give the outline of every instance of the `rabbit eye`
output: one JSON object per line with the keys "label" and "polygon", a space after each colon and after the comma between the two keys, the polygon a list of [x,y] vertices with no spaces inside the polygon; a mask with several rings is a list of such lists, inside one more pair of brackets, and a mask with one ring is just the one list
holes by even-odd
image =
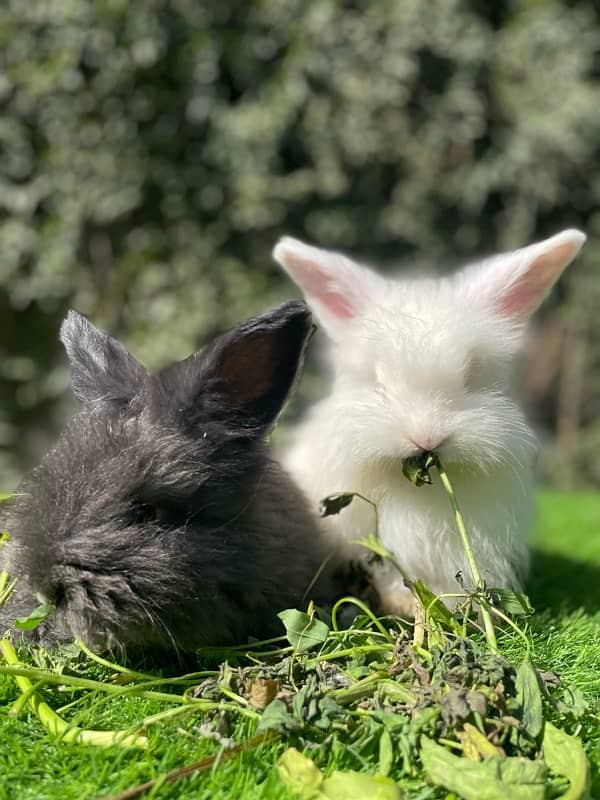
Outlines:
{"label": "rabbit eye", "polygon": [[139,525],[154,522],[158,519],[158,514],[156,508],[149,504],[145,503],[146,504],[138,504],[133,507],[131,511],[131,519],[133,523]]}

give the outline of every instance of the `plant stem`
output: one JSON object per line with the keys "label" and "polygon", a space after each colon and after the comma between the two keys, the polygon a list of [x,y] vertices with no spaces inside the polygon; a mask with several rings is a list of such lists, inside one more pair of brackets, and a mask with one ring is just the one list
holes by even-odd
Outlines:
{"label": "plant stem", "polygon": [[322,661],[328,661],[361,653],[388,652],[393,652],[395,645],[391,644],[383,643],[378,645],[372,645],[358,646],[353,648],[349,648],[322,654],[306,662],[306,669],[313,669],[316,665]]}
{"label": "plant stem", "polygon": [[[476,591],[481,595],[484,588],[484,583],[481,577],[461,511],[451,483],[438,457],[434,455],[434,465],[437,469],[454,513],[458,531],[462,541]],[[499,652],[493,623],[490,612],[489,605],[483,596],[479,596],[478,600],[484,625],[486,638],[492,652]]]}
{"label": "plant stem", "polygon": [[477,590],[483,589],[483,584],[468,535],[464,522],[464,520],[451,484],[439,458],[435,457],[435,464],[455,515],[455,519],[458,530],[461,537],[473,580]]}
{"label": "plant stem", "polygon": [[33,667],[28,667],[20,663],[15,655],[15,660],[9,660],[4,651],[4,646],[7,640],[0,640],[0,644],[9,666],[0,666],[0,674],[12,675],[17,678],[22,677],[59,685],[70,686],[76,689],[89,689],[116,695],[132,695],[161,702],[167,702],[179,705],[185,703],[196,704],[204,702],[199,700],[187,699],[180,695],[141,689],[137,686],[121,686],[65,674],[59,675],[46,670]]}
{"label": "plant stem", "polygon": [[388,642],[393,640],[389,633],[382,624],[365,603],[358,599],[351,596],[344,596],[336,602],[331,611],[333,631],[339,634],[340,630],[337,619],[338,612],[340,607],[345,604],[350,604],[354,605],[362,611],[378,629]]}
{"label": "plant stem", "polygon": [[[16,681],[21,691],[29,696],[28,700],[30,707],[50,734],[57,736],[68,742],[75,742],[100,746],[109,746],[117,744],[128,747],[132,746],[142,748],[148,747],[146,737],[135,735],[127,735],[120,731],[104,731],[86,730],[70,725],[35,694],[32,682],[26,676],[16,674]],[[6,639],[1,639],[0,644],[0,651],[9,665],[19,665],[18,657],[11,643]]]}
{"label": "plant stem", "polygon": [[153,680],[154,676],[133,670],[103,658],[95,653],[80,639],[75,639],[75,643],[85,654],[88,658],[103,666],[115,671],[131,677],[132,680]]}

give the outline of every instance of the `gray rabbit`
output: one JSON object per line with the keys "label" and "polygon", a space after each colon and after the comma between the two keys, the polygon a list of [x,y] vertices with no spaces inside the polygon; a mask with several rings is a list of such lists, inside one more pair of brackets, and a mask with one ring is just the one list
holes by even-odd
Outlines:
{"label": "gray rabbit", "polygon": [[39,600],[55,604],[56,612],[34,635],[44,643],[76,636],[98,649],[127,650],[142,647],[188,651],[207,645],[224,645],[283,633],[275,612],[303,604],[311,597],[320,604],[331,601],[339,588],[334,558],[310,587],[329,554],[304,498],[269,452],[266,439],[297,378],[312,329],[311,315],[304,303],[295,300],[245,322],[213,341],[202,351],[151,376],[123,346],[72,310],[63,323],[60,336],[70,360],[73,390],[85,408],[69,422],[54,447],[24,481],[4,512],[3,526],[10,533],[10,542],[0,552],[11,574],[18,577],[18,591],[0,614],[0,634],[19,614],[30,611]]}

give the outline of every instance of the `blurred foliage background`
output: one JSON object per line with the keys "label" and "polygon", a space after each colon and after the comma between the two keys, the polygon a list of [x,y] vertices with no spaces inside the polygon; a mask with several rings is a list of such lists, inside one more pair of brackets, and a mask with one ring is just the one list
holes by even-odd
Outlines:
{"label": "blurred foliage background", "polygon": [[[544,479],[557,485],[600,485],[600,144],[600,6],[595,0],[376,0],[5,0],[0,9],[0,486],[7,490],[50,442],[70,409],[67,372],[56,332],[66,310],[72,305],[127,343],[150,367],[185,356],[218,330],[297,292],[271,261],[270,249],[283,232],[343,250],[387,270],[423,262],[444,270],[473,257],[518,246],[574,225],[591,238],[538,317],[517,386],[545,444],[541,463]],[[315,379],[302,383],[305,396]]]}

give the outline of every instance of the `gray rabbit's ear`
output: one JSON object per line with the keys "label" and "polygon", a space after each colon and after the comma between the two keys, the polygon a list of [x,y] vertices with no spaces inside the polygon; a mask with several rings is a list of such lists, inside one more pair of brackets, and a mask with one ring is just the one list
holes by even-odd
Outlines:
{"label": "gray rabbit's ear", "polygon": [[191,426],[202,425],[211,419],[219,419],[235,431],[242,430],[260,435],[274,424],[301,370],[306,346],[313,329],[310,311],[304,301],[290,301],[266,313],[250,319],[213,341],[209,347],[159,374],[158,378],[163,390],[162,394],[171,403],[176,402],[179,411]]}
{"label": "gray rabbit's ear", "polygon": [[105,402],[125,403],[138,393],[146,378],[146,370],[125,348],[121,343],[96,328],[83,316],[71,310],[61,325],[60,339],[64,346],[71,366],[72,386],[75,395],[86,404],[95,404]]}
{"label": "gray rabbit's ear", "polygon": [[273,424],[291,392],[303,365],[306,346],[314,329],[311,314],[306,304],[301,301],[290,301],[270,311],[247,321],[219,339],[209,362],[224,400],[229,406],[240,410],[253,422],[261,426]]}

